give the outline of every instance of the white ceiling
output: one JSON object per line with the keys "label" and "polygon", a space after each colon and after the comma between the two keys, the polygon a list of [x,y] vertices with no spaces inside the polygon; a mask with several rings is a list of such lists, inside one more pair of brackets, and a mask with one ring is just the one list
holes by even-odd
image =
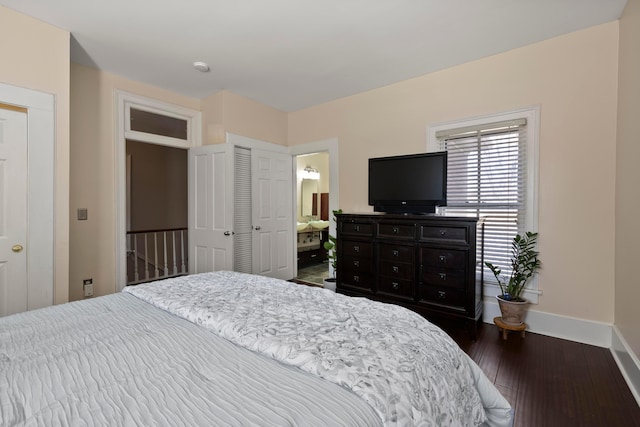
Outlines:
{"label": "white ceiling", "polygon": [[[205,98],[223,89],[288,112],[300,109],[421,75],[619,18],[627,0],[101,0],[0,0],[0,4],[72,32],[71,57],[73,62],[84,64],[196,98]],[[212,67],[209,73],[201,73],[193,69],[193,61],[205,61]]]}

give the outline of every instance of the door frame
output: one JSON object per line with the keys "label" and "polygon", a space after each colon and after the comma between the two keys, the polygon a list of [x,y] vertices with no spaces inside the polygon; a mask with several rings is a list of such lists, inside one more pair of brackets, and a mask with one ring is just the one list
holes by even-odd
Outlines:
{"label": "door frame", "polygon": [[0,82],[0,101],[27,109],[27,128],[28,134],[27,161],[28,175],[27,216],[27,272],[28,302],[30,309],[48,306],[54,304],[54,253],[55,249],[54,234],[55,184],[56,180],[55,167],[55,96],[51,94],[6,84]]}
{"label": "door frame", "polygon": [[[329,209],[330,217],[329,234],[335,236],[336,234],[336,225],[332,215],[333,210],[339,209],[339,141],[337,137],[310,142],[289,147],[289,152],[293,157],[321,152],[328,152],[329,156]],[[297,215],[294,211],[292,227],[293,231],[293,255],[294,277],[297,277],[298,271],[296,259],[297,257],[297,238],[296,229]],[[292,190],[293,206],[297,206],[296,169],[296,162],[293,162],[292,169],[293,181]],[[329,263],[330,274],[333,275],[332,267]]]}
{"label": "door frame", "polygon": [[[115,240],[116,262],[116,278],[115,289],[117,293],[125,287],[127,282],[126,239],[127,226],[126,213],[126,139],[187,149],[201,145],[201,112],[116,89],[114,93],[115,107],[115,168]],[[187,135],[187,141],[173,138],[130,130],[129,112],[131,107],[137,108],[159,114],[186,120],[188,124]]]}

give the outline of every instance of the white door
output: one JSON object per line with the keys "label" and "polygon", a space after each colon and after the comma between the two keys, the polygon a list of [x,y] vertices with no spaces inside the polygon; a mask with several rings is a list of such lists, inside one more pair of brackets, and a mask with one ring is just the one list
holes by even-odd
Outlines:
{"label": "white door", "polygon": [[28,187],[27,150],[28,146],[27,131],[27,110],[0,104],[0,317],[28,310],[29,306],[27,276],[27,194]]}
{"label": "white door", "polygon": [[287,280],[293,278],[293,241],[292,237],[293,211],[293,204],[291,195],[292,181],[292,155],[256,149],[252,149],[251,153],[253,208],[253,273]]}
{"label": "white door", "polygon": [[233,240],[232,236],[233,216],[233,172],[232,168],[233,152],[224,145],[209,145],[189,149],[189,270],[191,274],[213,271],[233,269]]}

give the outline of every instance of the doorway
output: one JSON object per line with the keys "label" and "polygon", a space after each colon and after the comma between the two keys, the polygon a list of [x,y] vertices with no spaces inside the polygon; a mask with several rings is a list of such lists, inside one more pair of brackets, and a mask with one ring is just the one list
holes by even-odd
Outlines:
{"label": "doorway", "polygon": [[[194,147],[200,146],[201,128],[201,114],[197,111],[161,102],[148,98],[122,91],[116,91],[116,120],[117,124],[116,145],[116,262],[116,291],[122,290],[127,285],[127,259],[130,254],[127,232],[128,221],[127,214],[127,166],[126,141],[137,141],[185,150]],[[172,246],[170,238],[166,246]]]}
{"label": "doorway", "polygon": [[[297,184],[294,188],[293,194],[295,210],[294,217],[298,218],[295,224],[294,248],[298,248],[298,241],[300,237],[297,232],[301,229],[303,233],[312,229],[316,231],[315,237],[307,235],[302,236],[302,245],[317,246],[313,241],[309,242],[309,237],[323,239],[331,235],[335,236],[335,222],[332,217],[332,211],[339,209],[338,150],[338,138],[332,138],[304,144],[297,145],[290,148],[290,152],[295,158],[293,175]],[[333,277],[334,273],[329,262],[305,262],[306,254],[302,254],[303,262],[298,266],[299,254],[296,250],[296,280],[322,285],[322,279],[326,277]],[[310,211],[304,208],[302,181],[304,170],[308,166],[312,169],[317,169],[321,183],[316,184],[319,195],[316,201],[316,213],[314,216],[312,190],[304,190],[310,194],[305,194]],[[315,224],[309,224],[309,220],[323,221]],[[315,188],[313,183],[309,183],[308,188]],[[314,158],[316,154],[324,157]],[[324,230],[319,235],[317,230]],[[325,229],[326,221],[328,225]]]}
{"label": "doorway", "polygon": [[137,284],[187,274],[188,268],[188,241],[187,158],[188,151],[184,149],[130,140],[126,140],[127,169],[126,174],[127,186],[126,208],[127,214],[127,285]]}
{"label": "doorway", "polygon": [[324,243],[328,241],[330,217],[329,212],[329,153],[325,151],[317,153],[296,156],[296,184],[297,188],[296,225],[296,254],[298,270],[296,278],[301,281],[321,285],[325,279],[329,277],[328,258]]}

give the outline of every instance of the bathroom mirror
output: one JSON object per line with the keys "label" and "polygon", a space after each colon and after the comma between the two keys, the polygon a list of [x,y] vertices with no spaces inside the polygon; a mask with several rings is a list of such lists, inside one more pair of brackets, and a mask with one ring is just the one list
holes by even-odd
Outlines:
{"label": "bathroom mirror", "polygon": [[[314,215],[313,210],[314,205],[313,201],[314,195],[317,199],[318,195],[318,180],[308,179],[302,179],[301,198],[301,215],[302,217]],[[318,200],[316,200],[316,205],[317,207]]]}

